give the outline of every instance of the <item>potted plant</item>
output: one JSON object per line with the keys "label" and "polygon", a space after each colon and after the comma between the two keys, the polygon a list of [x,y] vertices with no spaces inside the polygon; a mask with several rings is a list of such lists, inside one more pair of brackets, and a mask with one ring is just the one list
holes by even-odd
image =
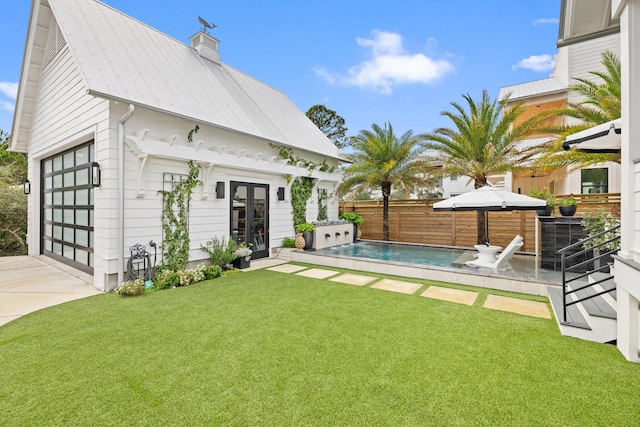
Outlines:
{"label": "potted plant", "polygon": [[534,189],[530,189],[530,196],[536,198],[544,200],[547,202],[547,206],[544,208],[536,209],[537,216],[551,216],[555,207],[556,203],[556,199],[555,195],[551,193],[547,187],[544,187],[542,191],[537,191]]}
{"label": "potted plant", "polygon": [[304,249],[307,250],[311,249],[313,246],[313,238],[315,229],[316,229],[314,224],[307,222],[299,224],[295,225],[296,232],[302,233],[305,243]]}
{"label": "potted plant", "polygon": [[250,268],[250,263],[252,252],[253,252],[251,248],[254,245],[244,242],[240,242],[237,247],[234,253],[237,257],[233,262],[234,267],[240,269]]}
{"label": "potted plant", "polygon": [[353,241],[355,242],[359,237],[360,231],[359,227],[363,224],[364,220],[361,216],[354,212],[343,212],[339,217],[339,219],[347,221],[354,224],[354,228]]}
{"label": "potted plant", "polygon": [[578,203],[574,197],[570,195],[569,197],[563,198],[558,201],[559,206],[559,210],[562,216],[574,216],[576,212]]}

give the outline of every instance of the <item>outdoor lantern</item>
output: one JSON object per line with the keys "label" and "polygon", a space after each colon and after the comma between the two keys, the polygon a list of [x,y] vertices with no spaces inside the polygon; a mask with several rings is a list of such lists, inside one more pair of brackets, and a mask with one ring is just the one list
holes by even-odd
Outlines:
{"label": "outdoor lantern", "polygon": [[30,181],[27,179],[25,179],[23,183],[23,191],[25,195],[29,195],[31,190]]}
{"label": "outdoor lantern", "polygon": [[98,163],[94,162],[90,164],[91,170],[91,185],[94,187],[99,187],[101,183],[101,178],[100,167]]}
{"label": "outdoor lantern", "polygon": [[217,199],[224,199],[225,197],[225,182],[221,181],[218,181],[216,184],[216,195]]}
{"label": "outdoor lantern", "polygon": [[285,188],[283,187],[279,187],[277,192],[278,200],[280,201],[284,201],[285,199]]}

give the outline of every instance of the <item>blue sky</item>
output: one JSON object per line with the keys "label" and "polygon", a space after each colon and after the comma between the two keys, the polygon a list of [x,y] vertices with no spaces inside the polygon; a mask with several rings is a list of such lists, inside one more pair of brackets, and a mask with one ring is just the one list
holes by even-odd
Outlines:
{"label": "blue sky", "polygon": [[[376,123],[390,122],[398,134],[410,129],[417,133],[451,126],[451,122],[439,114],[444,110],[452,110],[450,102],[463,102],[461,95],[469,92],[476,100],[486,88],[494,99],[501,87],[548,77],[556,49],[560,0],[471,0],[449,1],[326,0],[322,2],[279,0],[270,2],[239,0],[134,0],[104,0],[107,4],[185,43],[202,27],[198,22],[199,15],[217,25],[212,34],[221,41],[220,48],[222,61],[286,93],[303,112],[315,104],[324,104],[345,118],[349,136]],[[3,1],[0,22],[0,129],[10,132],[30,10],[30,1]]]}

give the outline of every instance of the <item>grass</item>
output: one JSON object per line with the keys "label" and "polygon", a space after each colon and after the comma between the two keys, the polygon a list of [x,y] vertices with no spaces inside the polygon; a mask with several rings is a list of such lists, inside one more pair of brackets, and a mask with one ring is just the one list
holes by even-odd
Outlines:
{"label": "grass", "polygon": [[477,303],[472,307],[418,297],[419,293],[406,295],[266,271],[252,271],[182,288],[129,298],[108,294],[71,302],[27,315],[0,328],[0,425],[442,425],[636,425],[640,416],[637,393],[640,386],[640,366],[626,362],[615,347],[560,336],[554,321],[484,309]]}

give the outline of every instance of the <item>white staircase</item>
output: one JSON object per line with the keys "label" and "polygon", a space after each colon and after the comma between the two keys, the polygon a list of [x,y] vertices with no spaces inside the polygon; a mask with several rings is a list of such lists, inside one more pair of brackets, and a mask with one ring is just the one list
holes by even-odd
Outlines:
{"label": "white staircase", "polygon": [[[568,303],[585,298],[592,297],[583,301],[567,306],[566,321],[564,318],[562,288],[550,288],[548,293],[560,331],[564,335],[601,343],[606,343],[616,340],[616,318],[615,285],[611,275],[603,273],[593,273],[588,276],[590,281],[578,281],[568,284],[568,290],[573,290],[585,287],[584,289],[568,294],[567,299]],[[602,282],[595,285],[589,286],[589,284],[603,280]],[[608,290],[612,292],[592,296]]]}

